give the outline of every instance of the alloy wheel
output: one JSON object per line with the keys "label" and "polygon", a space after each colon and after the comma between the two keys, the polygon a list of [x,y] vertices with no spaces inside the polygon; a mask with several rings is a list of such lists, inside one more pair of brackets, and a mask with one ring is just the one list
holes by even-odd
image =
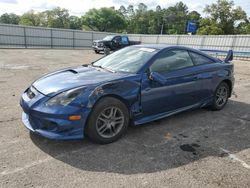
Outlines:
{"label": "alloy wheel", "polygon": [[223,86],[219,87],[216,93],[216,105],[220,107],[224,105],[227,101],[228,95],[228,91],[226,87],[222,85]]}
{"label": "alloy wheel", "polygon": [[123,112],[117,107],[116,107],[112,106],[114,107],[109,107],[104,109],[99,115],[96,122],[96,126],[97,132],[101,137],[106,138],[110,138],[116,136],[121,130],[124,125],[124,122],[125,118]]}

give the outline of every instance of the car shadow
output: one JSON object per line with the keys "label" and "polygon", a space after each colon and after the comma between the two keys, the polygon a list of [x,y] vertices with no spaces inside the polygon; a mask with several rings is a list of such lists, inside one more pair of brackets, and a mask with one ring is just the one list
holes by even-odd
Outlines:
{"label": "car shadow", "polygon": [[109,172],[125,174],[150,173],[174,168],[185,165],[209,156],[213,156],[222,157],[226,156],[222,149],[228,150],[234,153],[246,149],[250,147],[250,105],[245,103],[230,100],[226,107],[221,111],[212,111],[205,109],[201,109],[187,112],[137,127],[130,127],[125,136],[116,142],[106,145],[97,145],[92,143],[87,140],[61,141],[49,140],[31,133],[30,136],[34,144],[40,148],[40,149],[56,159],[66,163],[72,166],[86,171]]}

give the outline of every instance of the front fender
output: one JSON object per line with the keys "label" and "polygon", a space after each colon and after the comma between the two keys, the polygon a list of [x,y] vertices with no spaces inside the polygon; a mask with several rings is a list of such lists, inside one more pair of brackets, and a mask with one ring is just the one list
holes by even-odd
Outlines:
{"label": "front fender", "polygon": [[119,81],[115,81],[103,84],[97,87],[93,90],[89,96],[88,107],[91,108],[95,105],[97,101],[106,96],[112,96],[117,98],[121,100],[127,105],[129,111],[132,116],[136,113],[139,113],[141,109],[140,96],[140,80],[117,80]]}

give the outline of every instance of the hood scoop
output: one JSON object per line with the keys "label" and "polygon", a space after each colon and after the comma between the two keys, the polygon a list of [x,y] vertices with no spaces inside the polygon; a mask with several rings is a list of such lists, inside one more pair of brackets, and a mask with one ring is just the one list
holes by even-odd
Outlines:
{"label": "hood scoop", "polygon": [[76,71],[77,70],[71,69],[66,70],[75,74],[79,73]]}

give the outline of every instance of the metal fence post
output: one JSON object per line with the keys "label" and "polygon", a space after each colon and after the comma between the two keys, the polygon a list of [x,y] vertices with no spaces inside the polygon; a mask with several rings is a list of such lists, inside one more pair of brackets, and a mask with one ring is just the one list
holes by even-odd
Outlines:
{"label": "metal fence post", "polygon": [[75,31],[73,31],[73,50],[75,47]]}
{"label": "metal fence post", "polygon": [[175,45],[179,45],[180,37],[180,35],[177,35],[177,43],[176,41],[177,44]]}
{"label": "metal fence post", "polygon": [[159,44],[159,35],[157,35],[156,38],[156,43]]}
{"label": "metal fence post", "polygon": [[51,48],[53,48],[53,31],[54,30],[50,29],[51,33]]}
{"label": "metal fence post", "polygon": [[24,31],[24,38],[25,48],[27,48],[27,42],[26,33],[26,29],[27,28],[23,27]]}
{"label": "metal fence post", "polygon": [[231,49],[233,50],[234,49],[237,37],[237,35],[234,35],[233,38],[231,45]]}
{"label": "metal fence post", "polygon": [[91,35],[91,39],[92,41],[91,46],[93,44],[94,38],[94,34],[92,30]]}
{"label": "metal fence post", "polygon": [[205,36],[202,36],[202,39],[200,45],[201,50],[202,49],[204,45],[205,41]]}

